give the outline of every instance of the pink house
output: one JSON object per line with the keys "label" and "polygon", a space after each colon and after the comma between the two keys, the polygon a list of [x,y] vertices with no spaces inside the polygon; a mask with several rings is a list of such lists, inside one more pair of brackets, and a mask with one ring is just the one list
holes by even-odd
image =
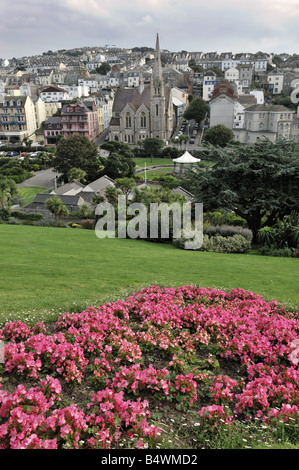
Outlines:
{"label": "pink house", "polygon": [[91,101],[86,102],[80,102],[68,104],[64,105],[61,112],[61,127],[62,125],[61,134],[65,137],[70,137],[68,136],[78,135],[87,137],[92,142],[99,134],[99,127],[98,114],[97,109],[95,103]]}

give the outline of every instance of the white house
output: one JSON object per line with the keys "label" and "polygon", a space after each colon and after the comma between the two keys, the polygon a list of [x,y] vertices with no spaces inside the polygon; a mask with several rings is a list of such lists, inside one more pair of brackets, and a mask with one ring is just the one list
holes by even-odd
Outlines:
{"label": "white house", "polygon": [[65,87],[64,85],[64,90],[68,93],[69,97],[70,100],[79,98],[84,97],[88,97],[90,93],[90,89],[88,86],[76,85],[66,85]]}
{"label": "white house", "polygon": [[203,81],[203,94],[202,96],[205,101],[209,101],[212,95],[214,90],[215,84],[219,83],[219,80],[216,75],[213,71],[209,71],[204,74]]}
{"label": "white house", "polygon": [[41,91],[40,95],[44,102],[61,102],[69,99],[69,95],[67,91],[58,87],[51,86],[46,88],[45,88]]}
{"label": "white house", "polygon": [[231,129],[233,128],[234,120],[235,103],[234,98],[224,93],[220,93],[220,94],[210,100],[209,107],[210,105],[210,127],[221,124]]}
{"label": "white house", "polygon": [[274,71],[268,73],[267,78],[268,83],[270,88],[270,93],[274,95],[277,94],[281,94],[283,88],[284,82],[284,74],[281,72],[276,70],[272,70]]}
{"label": "white house", "polygon": [[257,105],[259,104],[248,107],[245,111],[245,128],[240,130],[234,129],[235,139],[245,143],[254,143],[260,138],[265,137],[274,142],[279,138],[284,138],[290,141],[292,134],[292,129],[294,118],[294,114],[295,112],[284,106],[278,105]]}
{"label": "white house", "polygon": [[264,94],[263,90],[252,90],[248,93],[256,98],[257,102],[257,104],[264,104]]}
{"label": "white house", "polygon": [[226,70],[224,74],[224,78],[229,81],[232,82],[236,83],[236,81],[239,81],[240,75],[240,71],[238,68],[234,67],[230,67],[230,68]]}

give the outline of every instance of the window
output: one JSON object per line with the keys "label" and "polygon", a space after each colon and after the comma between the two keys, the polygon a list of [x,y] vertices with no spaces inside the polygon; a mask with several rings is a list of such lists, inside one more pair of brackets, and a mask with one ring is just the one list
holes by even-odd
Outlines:
{"label": "window", "polygon": [[132,126],[132,121],[130,113],[126,113],[125,120],[126,125],[124,126],[127,128],[131,128]]}
{"label": "window", "polygon": [[156,116],[159,116],[159,107],[157,103],[156,108]]}
{"label": "window", "polygon": [[144,112],[142,112],[140,118],[140,126],[141,128],[145,128],[146,126],[146,116]]}

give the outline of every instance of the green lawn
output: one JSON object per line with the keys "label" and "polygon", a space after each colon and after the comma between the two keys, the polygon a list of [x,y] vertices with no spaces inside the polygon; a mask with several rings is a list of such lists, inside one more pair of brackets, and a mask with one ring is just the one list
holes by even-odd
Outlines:
{"label": "green lawn", "polygon": [[155,165],[174,165],[173,160],[172,158],[162,158],[154,157],[151,161],[151,158],[135,158],[134,161],[136,163],[136,167],[143,168],[144,168],[145,164],[145,162],[147,167]]}
{"label": "green lawn", "polygon": [[36,194],[45,192],[49,192],[49,190],[48,190],[43,187],[19,187],[19,191],[18,196],[22,198],[24,201],[24,205],[27,205],[31,203],[34,199]]}
{"label": "green lawn", "polygon": [[[150,178],[164,176],[168,174],[171,174],[173,169],[169,167],[163,167],[165,168],[161,168],[153,170],[147,170],[146,173],[147,179],[152,179]],[[140,176],[144,178],[145,174],[145,172],[141,172],[143,173],[139,173],[139,177]]]}
{"label": "green lawn", "polygon": [[10,225],[2,224],[0,228],[0,252],[1,268],[0,291],[0,323],[9,319],[37,320],[46,321],[64,311],[77,311],[84,308],[88,305],[124,297],[143,286],[154,284],[171,286],[189,284],[228,289],[239,287],[259,293],[267,300],[276,299],[292,307],[299,306],[298,289],[298,272],[299,260],[294,258],[275,258],[256,255],[233,255],[179,250],[169,245],[126,239],[98,239],[93,231],[89,230]]}

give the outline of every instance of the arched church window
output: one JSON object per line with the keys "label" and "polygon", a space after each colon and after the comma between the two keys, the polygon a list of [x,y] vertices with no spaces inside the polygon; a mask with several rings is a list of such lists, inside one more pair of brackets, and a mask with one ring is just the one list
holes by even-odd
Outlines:
{"label": "arched church window", "polygon": [[143,111],[140,116],[140,127],[142,128],[146,128],[146,115]]}
{"label": "arched church window", "polygon": [[126,124],[126,128],[131,128],[132,126],[132,122],[131,115],[130,113],[126,113],[125,120]]}

